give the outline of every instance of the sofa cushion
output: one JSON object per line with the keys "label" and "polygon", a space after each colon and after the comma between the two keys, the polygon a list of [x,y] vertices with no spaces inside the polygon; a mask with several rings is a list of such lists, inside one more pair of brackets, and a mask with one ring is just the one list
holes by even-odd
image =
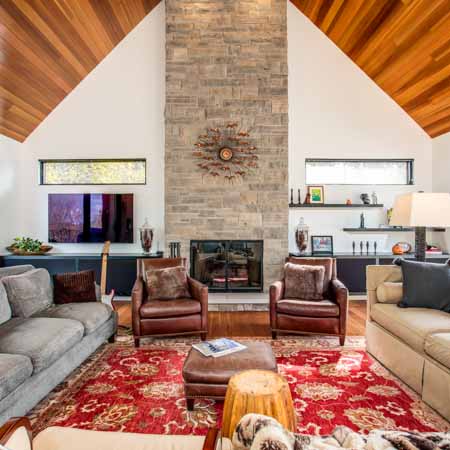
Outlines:
{"label": "sofa cushion", "polygon": [[36,268],[35,267],[31,265],[19,265],[17,266],[13,266],[0,268],[0,280],[5,277],[14,275],[18,275],[32,270]]}
{"label": "sofa cushion", "polygon": [[11,319],[12,315],[12,311],[8,301],[7,294],[6,290],[2,282],[0,280],[0,325],[6,322]]}
{"label": "sofa cushion", "polygon": [[371,307],[371,318],[380,325],[402,340],[416,350],[423,353],[425,340],[428,335],[441,332],[450,332],[450,314],[445,312],[426,308],[399,308],[393,304],[387,304],[377,303]]}
{"label": "sofa cushion", "polygon": [[309,317],[339,317],[339,306],[335,303],[329,300],[323,300],[319,301],[315,300],[311,300],[283,299],[277,303],[277,312],[290,315]]}
{"label": "sofa cushion", "polygon": [[151,300],[146,302],[141,306],[140,311],[141,318],[167,318],[180,316],[184,316],[201,313],[201,305],[199,301],[185,298],[187,299],[167,300]]}
{"label": "sofa cushion", "polygon": [[[3,283],[0,282],[0,324],[4,323],[11,319],[12,315],[12,311],[7,297],[7,293]],[[0,280],[6,276],[17,275],[34,269],[34,267],[30,265],[19,265],[21,266],[16,266],[0,268]]]}
{"label": "sofa cushion", "polygon": [[154,300],[172,300],[182,298],[189,298],[190,296],[186,270],[184,266],[178,266],[176,267],[169,267],[161,269],[153,269],[147,271],[146,278],[147,288],[149,299]]}
{"label": "sofa cushion", "polygon": [[446,367],[450,369],[450,331],[446,333],[440,333],[432,334],[427,337],[425,341],[425,353]]}
{"label": "sofa cushion", "polygon": [[89,302],[96,302],[95,273],[93,270],[86,270],[72,273],[55,274],[53,277],[54,291],[54,303],[59,304]]}
{"label": "sofa cushion", "polygon": [[4,277],[2,281],[6,289],[13,316],[20,317],[29,317],[36,313],[49,307],[53,302],[53,291],[50,276],[47,270],[43,269],[35,269],[21,274]]}
{"label": "sofa cushion", "polygon": [[42,317],[68,319],[76,320],[82,323],[84,327],[84,334],[87,335],[93,332],[110,318],[113,310],[107,305],[100,302],[92,302],[90,303],[70,303],[54,306],[38,313],[32,317]]}
{"label": "sofa cushion", "polygon": [[403,296],[403,283],[399,282],[383,282],[378,286],[376,291],[377,295],[377,300],[382,303],[388,303],[397,304],[402,300]]}
{"label": "sofa cushion", "polygon": [[80,322],[68,319],[48,318],[16,318],[3,325],[0,329],[0,352],[27,356],[31,359],[34,369],[33,373],[37,373],[48,367],[83,338],[84,330],[83,326]]}
{"label": "sofa cushion", "polygon": [[4,398],[13,391],[32,375],[33,367],[30,359],[26,356],[20,355],[6,354],[0,353],[0,400]]}
{"label": "sofa cushion", "polygon": [[445,311],[450,313],[450,268],[449,264],[442,264],[414,261],[410,261],[398,258],[394,263],[401,266],[403,281],[403,297],[399,305],[401,307],[415,307],[428,308]]}
{"label": "sofa cushion", "polygon": [[325,268],[322,266],[302,265],[298,264],[286,263],[284,271],[285,287],[285,297],[289,298],[315,300],[323,300],[323,284],[324,282]]}

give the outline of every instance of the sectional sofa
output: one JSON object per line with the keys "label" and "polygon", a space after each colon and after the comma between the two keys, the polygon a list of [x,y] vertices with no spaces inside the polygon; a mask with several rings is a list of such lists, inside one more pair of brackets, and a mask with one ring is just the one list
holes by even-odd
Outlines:
{"label": "sectional sofa", "polygon": [[11,417],[24,415],[49,393],[102,344],[115,335],[117,328],[117,314],[108,306],[100,302],[82,303],[71,303],[60,305],[50,304],[28,317],[15,314],[17,310],[17,296],[23,294],[28,306],[44,292],[53,292],[49,272],[39,273],[41,285],[35,286],[30,281],[15,291],[16,308],[12,308],[7,289],[7,277],[19,277],[34,270],[33,266],[26,265],[6,268],[0,268],[0,425],[4,423]]}
{"label": "sectional sofa", "polygon": [[415,391],[420,394],[422,399],[448,420],[450,420],[450,314],[439,310],[424,308],[400,308],[396,305],[402,295],[402,275],[401,268],[397,266],[385,265],[387,266],[367,266],[367,275],[368,310],[366,332],[368,352],[400,378]]}

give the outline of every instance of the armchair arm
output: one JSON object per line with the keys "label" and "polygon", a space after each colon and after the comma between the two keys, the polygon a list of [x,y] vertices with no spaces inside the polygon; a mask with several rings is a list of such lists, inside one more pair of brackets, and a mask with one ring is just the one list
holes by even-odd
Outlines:
{"label": "armchair arm", "polygon": [[207,331],[208,311],[208,287],[200,282],[188,276],[187,278],[190,292],[193,299],[198,300],[201,304],[202,326],[202,331]]}
{"label": "armchair arm", "polygon": [[143,302],[144,298],[144,284],[142,279],[139,275],[133,287],[131,295],[132,307],[132,322],[133,332],[134,336],[140,336],[140,308]]}
{"label": "armchair arm", "polygon": [[210,428],[207,433],[202,450],[215,450],[217,446],[217,441],[219,437],[219,429],[217,428]]}
{"label": "armchair arm", "polygon": [[339,305],[340,311],[340,330],[342,334],[346,334],[346,328],[348,313],[348,296],[349,292],[345,285],[337,279],[333,279],[330,284],[331,292],[331,298]]}
{"label": "armchair arm", "polygon": [[284,280],[280,280],[275,282],[271,285],[269,290],[270,304],[270,313],[271,329],[277,329],[276,320],[276,305],[278,301],[282,299],[284,295],[285,285]]}
{"label": "armchair arm", "polygon": [[24,417],[20,417],[11,419],[4,424],[0,429],[0,445],[4,446],[14,444],[14,448],[18,450],[31,450],[32,446],[32,437],[31,424],[28,418]]}

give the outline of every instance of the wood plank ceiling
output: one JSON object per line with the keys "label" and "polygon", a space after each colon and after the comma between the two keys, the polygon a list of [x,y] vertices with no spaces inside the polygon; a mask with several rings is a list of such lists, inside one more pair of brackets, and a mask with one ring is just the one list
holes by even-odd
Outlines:
{"label": "wood plank ceiling", "polygon": [[22,142],[107,54],[158,4],[160,0],[0,0],[0,133]]}
{"label": "wood plank ceiling", "polygon": [[290,0],[372,79],[408,113],[432,138],[450,131],[450,0]]}
{"label": "wood plank ceiling", "polygon": [[[22,142],[101,60],[158,4],[161,0],[0,0],[0,133]],[[432,138],[450,131],[450,0],[290,0],[331,39],[370,77],[408,113]]]}

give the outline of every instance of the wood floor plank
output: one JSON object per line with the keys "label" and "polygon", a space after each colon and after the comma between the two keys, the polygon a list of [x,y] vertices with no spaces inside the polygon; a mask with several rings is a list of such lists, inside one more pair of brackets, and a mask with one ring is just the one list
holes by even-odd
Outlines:
{"label": "wood floor plank", "polygon": [[[209,338],[222,337],[270,337],[269,312],[261,311],[247,311],[245,312],[209,312]],[[360,336],[365,335],[366,309],[366,301],[362,300],[350,301],[347,335]],[[119,324],[125,326],[131,326],[131,303],[128,301],[116,301],[115,306],[119,316]]]}

